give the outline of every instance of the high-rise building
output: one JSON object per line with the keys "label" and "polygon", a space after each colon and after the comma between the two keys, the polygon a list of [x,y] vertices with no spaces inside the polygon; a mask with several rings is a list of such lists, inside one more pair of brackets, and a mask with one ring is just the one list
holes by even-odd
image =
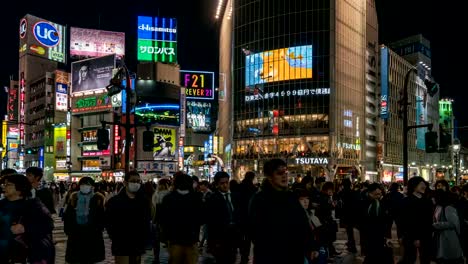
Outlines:
{"label": "high-rise building", "polygon": [[[432,97],[428,94],[427,89],[424,84],[424,79],[429,77],[430,69],[421,63],[413,63],[400,56],[386,46],[382,46],[380,52],[381,85],[380,116],[383,121],[383,141],[380,142],[379,151],[381,155],[381,172],[380,176],[382,181],[399,181],[403,180],[403,130],[402,111],[403,107],[401,102],[406,74],[412,69],[416,67],[417,74],[410,73],[408,87],[408,126],[433,124],[432,131],[439,131],[438,101],[439,99],[438,94]],[[408,131],[409,177],[416,175],[420,175],[427,180],[432,180],[436,170],[440,165],[439,153],[426,153],[425,138],[425,134],[428,128],[415,128]]]}
{"label": "high-rise building", "polygon": [[19,170],[21,171],[30,166],[35,166],[43,168],[47,179],[51,181],[54,171],[57,171],[57,159],[65,159],[65,148],[62,144],[60,153],[56,153],[57,145],[54,140],[56,127],[66,123],[66,108],[57,107],[63,98],[56,95],[63,90],[64,86],[59,87],[56,81],[57,69],[60,63],[65,63],[65,49],[66,31],[64,26],[27,14],[20,22],[19,34],[20,38],[19,63],[18,120],[10,120],[10,124],[17,123],[19,130],[19,160],[17,164]]}
{"label": "high-rise building", "polygon": [[366,67],[367,3],[363,1],[296,0],[290,1],[229,1],[220,1],[216,16],[221,19],[220,46],[220,102],[219,129],[227,137],[232,132],[232,142],[228,139],[224,142],[227,153],[231,153],[232,167],[236,177],[242,177],[247,170],[262,171],[264,160],[275,157],[287,160],[290,173],[310,173],[314,176],[327,176],[331,179],[335,177],[362,176],[366,168],[365,143],[366,118],[373,114],[366,112]]}

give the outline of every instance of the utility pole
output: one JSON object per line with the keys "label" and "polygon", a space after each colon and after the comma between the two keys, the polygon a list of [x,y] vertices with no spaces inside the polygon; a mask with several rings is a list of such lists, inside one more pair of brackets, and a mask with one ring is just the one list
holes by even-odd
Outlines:
{"label": "utility pole", "polygon": [[124,65],[123,67],[125,72],[126,80],[126,88],[125,86],[126,92],[126,116],[125,133],[126,139],[125,150],[125,176],[130,170],[130,146],[132,141],[131,130],[131,106],[132,90],[130,76],[127,67]]}
{"label": "utility pole", "polygon": [[409,130],[408,127],[408,88],[409,78],[412,72],[417,73],[417,69],[413,67],[409,70],[408,70],[405,76],[405,80],[403,92],[403,103],[402,101],[403,107],[403,181],[405,186],[407,185],[408,181],[408,140],[407,136]]}

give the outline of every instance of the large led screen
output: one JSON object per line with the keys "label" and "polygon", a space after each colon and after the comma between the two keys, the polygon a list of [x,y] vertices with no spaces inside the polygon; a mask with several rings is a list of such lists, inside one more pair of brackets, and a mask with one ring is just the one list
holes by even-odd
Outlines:
{"label": "large led screen", "polygon": [[78,61],[73,63],[71,68],[72,72],[72,93],[76,93],[104,89],[109,83],[112,77],[112,72],[115,66],[115,55],[110,55],[97,58]]}
{"label": "large led screen", "polygon": [[19,53],[20,57],[27,53],[33,55],[59,62],[65,63],[66,59],[65,53],[66,51],[66,27],[29,14],[21,19],[19,31],[20,41]]}
{"label": "large led screen", "polygon": [[312,59],[312,45],[307,45],[303,46],[299,46],[279,49],[246,55],[245,74],[246,86],[251,86],[257,84],[298,79],[313,78]]}
{"label": "large led screen", "polygon": [[187,99],[203,99],[210,100],[214,99],[214,90],[215,86],[214,81],[214,72],[200,71],[196,71],[180,70],[181,79],[180,80],[181,85],[186,88],[185,93]]}
{"label": "large led screen", "polygon": [[211,102],[203,101],[187,101],[186,105],[187,111],[187,127],[190,128],[195,132],[211,132],[212,115],[211,110],[212,110],[212,106]]}
{"label": "large led screen", "polygon": [[103,56],[112,54],[116,54],[117,58],[122,58],[125,54],[125,33],[100,30],[71,27],[70,30],[70,56],[73,58],[90,58]]}
{"label": "large led screen", "polygon": [[176,128],[157,127],[153,127],[154,137],[154,150],[153,154],[154,160],[175,160],[176,140]]}
{"label": "large led screen", "polygon": [[180,126],[180,107],[179,103],[157,103],[143,102],[139,102],[135,108],[135,114],[139,122],[147,124],[169,125],[174,126]]}

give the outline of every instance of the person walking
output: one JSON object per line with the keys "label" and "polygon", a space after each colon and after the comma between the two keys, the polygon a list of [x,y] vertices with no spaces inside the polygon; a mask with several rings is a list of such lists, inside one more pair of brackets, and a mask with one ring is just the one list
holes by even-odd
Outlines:
{"label": "person walking", "polygon": [[249,204],[251,199],[258,190],[254,183],[255,177],[256,177],[255,172],[249,170],[245,175],[239,187],[240,202],[239,207],[240,205],[239,211],[240,215],[239,221],[241,234],[240,249],[241,260],[241,264],[245,264],[249,262],[249,257],[251,249],[251,240],[248,233],[248,210]]}
{"label": "person walking", "polygon": [[383,187],[377,183],[371,183],[368,188],[366,200],[362,201],[358,214],[359,214],[359,221],[358,221],[361,232],[366,238],[362,243],[366,243],[367,252],[365,256],[364,264],[393,264],[393,255],[389,244],[391,237],[391,219],[388,214],[388,211],[381,199],[383,195]]}
{"label": "person walking", "polygon": [[401,188],[399,183],[394,182],[390,185],[389,192],[384,196],[383,201],[386,205],[391,221],[395,223],[397,230],[397,235],[398,239],[402,239],[402,233],[401,226],[402,210],[404,195],[400,192],[400,188]]}
{"label": "person walking", "polygon": [[166,195],[163,200],[160,208],[157,212],[161,214],[161,224],[162,230],[168,242],[169,260],[169,264],[194,264],[198,263],[198,251],[197,244],[199,237],[200,227],[202,223],[202,217],[200,213],[202,209],[202,203],[201,196],[193,191],[193,181],[191,177],[183,173],[176,173],[174,180],[174,187],[173,191]]}
{"label": "person walking", "polygon": [[272,159],[265,162],[263,168],[266,179],[263,183],[260,191],[253,196],[249,209],[249,222],[250,236],[254,245],[254,263],[259,264],[304,264],[307,256],[314,260],[318,255],[317,249],[314,242],[312,230],[310,226],[307,214],[294,194],[288,190],[288,184],[287,165],[282,159]]}
{"label": "person walking", "polygon": [[239,223],[240,217],[240,198],[238,194],[230,191],[230,180],[229,182],[230,177],[228,173],[220,171],[216,173],[214,177],[214,183],[216,190],[207,202],[207,212],[208,214],[207,221],[209,237],[208,238],[208,244],[210,251],[216,259],[216,263],[231,264],[235,262],[237,253],[237,249],[240,245],[240,227]]}
{"label": "person walking", "polygon": [[158,182],[157,188],[153,195],[152,200],[152,204],[154,209],[154,213],[152,222],[154,231],[155,239],[154,237],[153,253],[154,259],[153,264],[159,264],[160,252],[160,245],[162,241],[161,236],[161,221],[162,215],[160,211],[164,197],[170,192],[170,181],[167,179],[160,179]]}
{"label": "person walking", "polygon": [[0,263],[20,263],[43,264],[53,264],[55,261],[55,249],[52,238],[52,231],[54,227],[54,223],[49,211],[37,198],[31,198],[31,184],[25,176],[20,174],[12,174],[2,177],[1,184],[4,190],[5,199],[0,200]]}
{"label": "person walking", "polygon": [[130,171],[124,175],[124,189],[108,201],[105,212],[106,218],[105,222],[107,231],[112,242],[111,248],[116,264],[141,264],[141,256],[145,251],[146,244],[150,231],[150,218],[151,210],[150,205],[141,188],[141,177],[137,171]]}
{"label": "person walking", "polygon": [[456,208],[454,206],[454,196],[449,192],[438,189],[435,194],[434,199],[435,197],[436,207],[434,213],[434,221],[433,225],[434,229],[435,257],[438,264],[454,264],[463,263],[463,250],[459,239],[460,235],[460,223]]}
{"label": "person walking", "polygon": [[432,239],[433,205],[430,199],[426,197],[425,193],[428,185],[423,178],[419,176],[415,176],[408,181],[407,190],[407,197],[404,198],[403,203],[402,226],[402,236],[404,251],[403,259],[399,263],[406,264],[412,264],[416,261],[418,253],[419,253],[420,264],[429,264],[431,257]]}
{"label": "person walking", "polygon": [[105,260],[105,251],[103,235],[104,223],[104,204],[105,198],[100,192],[94,192],[94,180],[89,177],[82,177],[79,182],[79,191],[72,193],[64,214],[64,231],[68,238],[65,258],[68,263],[73,264],[89,264],[99,262]]}
{"label": "person walking", "polygon": [[56,213],[53,196],[51,191],[47,188],[45,188],[40,184],[43,177],[43,170],[38,167],[29,167],[26,171],[26,176],[30,182],[32,186],[31,195],[32,193],[32,198],[37,198],[44,204],[51,214],[55,214]]}

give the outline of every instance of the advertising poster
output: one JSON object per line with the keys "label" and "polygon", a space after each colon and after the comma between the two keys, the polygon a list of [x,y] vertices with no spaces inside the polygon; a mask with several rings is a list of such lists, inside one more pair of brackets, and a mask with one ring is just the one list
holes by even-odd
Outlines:
{"label": "advertising poster", "polygon": [[116,54],[116,57],[120,59],[125,55],[125,32],[116,32],[100,30],[71,27],[70,30],[70,54],[71,58],[78,59],[98,57],[107,55]]}
{"label": "advertising poster", "polygon": [[211,112],[212,106],[211,102],[203,101],[197,101],[187,100],[187,127],[192,129],[195,132],[211,132],[211,126],[212,114]]}
{"label": "advertising poster", "polygon": [[9,88],[8,91],[8,95],[7,110],[8,120],[18,120],[18,97],[19,91],[18,87],[13,84],[15,83],[12,83]]}
{"label": "advertising poster", "polygon": [[61,126],[63,127],[55,127],[54,130],[54,148],[55,156],[58,157],[65,157],[66,155],[66,137],[67,131],[66,126]]}
{"label": "advertising poster", "polygon": [[[426,95],[420,95],[416,96],[416,125],[422,125],[426,124],[427,120],[427,110],[426,108],[427,104],[426,99],[427,101]],[[425,150],[425,133],[427,132],[427,128],[417,128],[416,131],[416,147],[421,150]]]}
{"label": "advertising poster", "polygon": [[78,61],[79,62],[73,62],[71,67],[72,75],[72,88],[71,92],[73,93],[85,92],[103,89],[108,85],[112,77],[113,77],[112,72],[115,66],[115,55],[110,55],[97,58]]}
{"label": "advertising poster", "polygon": [[175,160],[176,144],[176,128],[154,127],[153,131],[154,133],[154,152],[153,154],[154,160]]}
{"label": "advertising poster", "polygon": [[174,18],[150,17],[144,16],[138,16],[137,43],[137,57],[138,61],[143,61],[166,62],[172,63],[177,62],[177,20]]}
{"label": "advertising poster", "polygon": [[281,81],[299,79],[312,78],[313,69],[312,68],[312,45],[306,45],[304,46],[299,46],[279,49],[252,54],[246,56],[245,71],[246,69],[245,82],[245,86],[251,86],[257,84]]}
{"label": "advertising poster", "polygon": [[51,60],[63,63],[66,63],[66,27],[28,14],[20,20],[19,34],[20,38],[19,55],[20,57],[25,54],[29,54],[42,57]]}
{"label": "advertising poster", "polygon": [[68,109],[68,100],[67,85],[65,84],[60,83],[56,83],[56,105],[55,110],[58,111],[67,111]]}

